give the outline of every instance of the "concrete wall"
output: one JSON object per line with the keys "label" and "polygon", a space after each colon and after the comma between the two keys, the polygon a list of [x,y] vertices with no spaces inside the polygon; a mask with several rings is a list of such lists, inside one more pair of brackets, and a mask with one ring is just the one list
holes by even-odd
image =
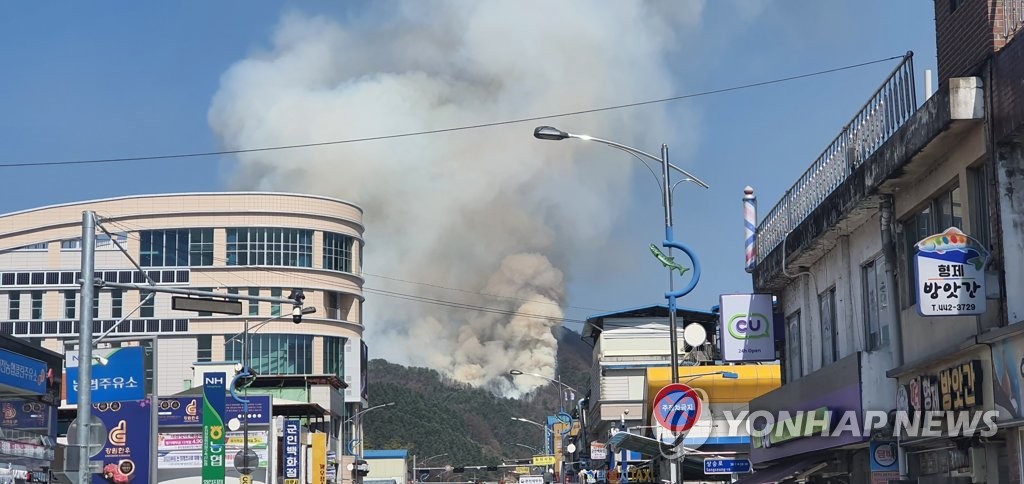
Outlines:
{"label": "concrete wall", "polygon": [[405,484],[408,480],[406,476],[408,469],[406,459],[374,458],[367,460],[369,467],[369,472],[367,476],[363,477],[364,480],[379,479],[393,479],[399,484]]}

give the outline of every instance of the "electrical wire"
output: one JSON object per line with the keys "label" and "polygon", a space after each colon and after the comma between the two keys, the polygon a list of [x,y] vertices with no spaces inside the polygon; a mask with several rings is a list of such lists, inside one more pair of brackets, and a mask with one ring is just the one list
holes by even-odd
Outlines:
{"label": "electrical wire", "polygon": [[[553,317],[546,315],[484,306],[404,293],[371,287],[364,285],[361,289],[365,293],[407,301],[429,304],[451,308],[467,310],[513,317],[523,317],[548,320],[554,322],[576,324],[583,326],[589,325],[603,331],[605,327],[637,328],[631,324],[620,324],[605,322],[602,327],[586,319],[581,319],[564,317]],[[272,274],[286,276],[294,279],[322,283],[322,279],[299,273],[285,271],[263,266],[250,266],[249,268]],[[128,237],[138,241],[142,240],[137,234],[143,227],[134,227],[121,221],[105,220],[104,223],[115,226],[126,231]],[[488,294],[449,288],[461,292],[486,296],[493,296]],[[645,328],[651,331],[670,332],[669,328]],[[213,258],[218,262],[228,262],[223,258]],[[255,287],[259,286],[247,280],[249,286]]]}
{"label": "electrical wire", "polygon": [[337,140],[253,148],[145,156],[36,162],[0,163],[0,168],[100,164],[136,161],[149,161],[214,156],[318,147],[445,133],[515,124],[622,109],[681,100],[763,86],[827,74],[904,58],[900,55],[792,76],[765,81],[644,101],[545,115],[437,129]]}

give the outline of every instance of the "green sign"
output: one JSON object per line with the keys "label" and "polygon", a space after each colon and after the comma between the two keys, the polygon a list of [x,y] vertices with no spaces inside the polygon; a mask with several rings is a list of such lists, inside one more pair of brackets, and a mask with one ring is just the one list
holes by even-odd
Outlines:
{"label": "green sign", "polygon": [[832,412],[826,407],[821,407],[807,412],[798,412],[792,418],[781,420],[772,427],[761,431],[755,430],[751,432],[751,440],[753,448],[767,448],[793,440],[819,435],[827,435],[831,428]]}
{"label": "green sign", "polygon": [[226,374],[222,372],[205,374],[203,380],[203,387],[204,397],[202,423],[203,430],[202,459],[202,484],[225,484],[225,433],[223,417],[224,413],[226,385]]}

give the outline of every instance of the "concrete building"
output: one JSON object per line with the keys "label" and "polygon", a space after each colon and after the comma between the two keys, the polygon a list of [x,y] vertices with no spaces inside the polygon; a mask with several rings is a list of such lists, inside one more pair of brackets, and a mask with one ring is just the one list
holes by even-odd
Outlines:
{"label": "concrete building", "polygon": [[[1021,365],[1024,360],[1024,301],[1024,232],[1021,185],[1024,165],[1024,41],[1014,37],[1021,27],[1024,3],[1019,0],[935,1],[939,80],[936,91],[922,96],[909,55],[758,225],[758,264],[753,274],[756,291],[772,293],[779,299],[785,325],[785,386],[750,402],[751,411],[820,413],[829,432],[784,432],[781,419],[755,436],[750,457],[759,470],[742,483],[800,481],[863,483],[900,478],[931,482],[1021,482]],[[911,419],[930,411],[998,412],[998,433],[989,437],[946,428],[928,437],[910,427],[894,429],[896,410]],[[862,431],[838,431],[840,415],[853,414],[863,430],[868,411],[890,412],[889,425]],[[965,261],[951,261],[954,253],[979,256]]]}
{"label": "concrete building", "polygon": [[408,484],[411,471],[408,452],[404,449],[390,450],[376,450],[366,449],[363,454],[369,466],[369,473],[362,479],[363,484]]}
{"label": "concrete building", "polygon": [[[656,393],[671,381],[668,309],[664,304],[618,311],[589,317],[582,335],[593,343],[593,374],[583,443],[574,461],[594,455],[600,458],[590,460],[590,468],[598,471],[599,481],[618,482],[622,471],[622,452],[626,452],[626,478],[631,483],[674,481],[667,458],[663,458],[666,445],[675,439],[654,420]],[[710,455],[745,455],[749,449],[750,437],[741,425],[731,430],[725,418],[726,411],[736,414],[747,410],[749,400],[780,387],[781,381],[779,362],[760,364],[729,364],[722,361],[719,349],[720,318],[717,312],[677,309],[679,338],[679,382],[700,390],[705,405],[701,419],[684,439],[683,446],[699,451],[686,456],[685,474],[687,480],[721,480],[722,476],[704,476],[703,458]],[[685,344],[684,329],[690,325],[699,325],[707,336],[703,344],[692,346]],[[594,443],[599,452],[590,454]]]}
{"label": "concrete building", "polygon": [[[158,286],[199,289],[242,295],[285,297],[296,287],[305,291],[305,305],[318,309],[294,325],[290,309],[273,303],[243,301],[243,315],[233,316],[172,310],[172,294],[157,293],[147,302],[145,292],[100,288],[92,307],[95,335],[107,332],[112,339],[157,338],[157,361],[147,361],[149,375],[158,368],[157,395],[173,395],[201,384],[194,380],[206,364],[241,361],[243,351],[239,334],[249,320],[251,365],[259,375],[253,391],[269,378],[294,390],[276,388],[275,398],[287,400],[276,406],[320,409],[320,424],[332,439],[331,449],[341,454],[341,422],[366,405],[366,346],[363,341],[362,306],[362,210],[349,202],[324,197],[282,193],[228,192],[132,196],[59,205],[0,215],[0,331],[63,354],[65,343],[78,341],[79,293],[82,211],[91,210],[100,217],[95,260],[97,279],[123,283],[147,283],[147,276]],[[346,440],[361,436],[360,428],[345,428]],[[142,274],[118,248],[119,243],[142,268]]]}

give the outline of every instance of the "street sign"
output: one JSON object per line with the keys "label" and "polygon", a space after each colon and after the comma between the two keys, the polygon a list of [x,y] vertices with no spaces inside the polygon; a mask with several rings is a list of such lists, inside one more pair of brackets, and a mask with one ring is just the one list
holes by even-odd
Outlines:
{"label": "street sign", "polygon": [[528,475],[521,475],[518,480],[519,484],[544,484],[544,476]]}
{"label": "street sign", "polygon": [[535,455],[532,459],[532,466],[541,466],[554,465],[556,462],[556,457],[553,455]]}
{"label": "street sign", "polygon": [[590,443],[591,450],[590,451],[590,458],[594,460],[603,460],[607,459],[607,448],[605,443],[595,442]]}
{"label": "street sign", "polygon": [[677,383],[673,383],[665,386],[658,392],[654,400],[654,416],[661,426],[672,432],[686,432],[696,423],[700,415],[702,403],[700,398],[696,391],[687,385]]}
{"label": "street sign", "polygon": [[704,474],[722,474],[747,473],[751,473],[751,462],[746,459],[716,459],[706,458],[704,461]]}
{"label": "street sign", "polygon": [[520,466],[515,468],[515,473],[518,474],[529,474],[530,472],[530,467],[526,466]]}
{"label": "street sign", "polygon": [[205,298],[176,296],[172,298],[172,309],[176,310],[200,312],[206,312],[231,315],[242,315],[242,305],[241,301],[235,300],[224,300],[209,298]]}

